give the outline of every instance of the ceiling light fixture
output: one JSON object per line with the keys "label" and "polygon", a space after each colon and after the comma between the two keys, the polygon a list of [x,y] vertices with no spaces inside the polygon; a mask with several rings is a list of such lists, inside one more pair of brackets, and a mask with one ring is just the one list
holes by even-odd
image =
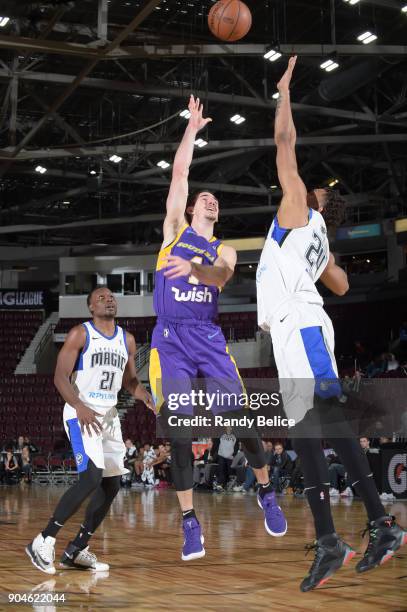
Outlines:
{"label": "ceiling light fixture", "polygon": [[334,70],[339,67],[339,64],[331,59],[329,59],[320,64],[320,68],[325,70],[326,72],[330,72]]}
{"label": "ceiling light fixture", "polygon": [[278,99],[280,95],[279,92],[275,92],[272,96],[272,98],[276,100]]}
{"label": "ceiling light fixture", "polygon": [[208,142],[201,138],[200,138],[195,141],[195,145],[201,148],[207,145],[208,143]]}
{"label": "ceiling light fixture", "polygon": [[271,62],[273,62],[279,59],[282,55],[280,52],[272,48],[265,53],[263,57]]}
{"label": "ceiling light fixture", "polygon": [[365,31],[364,33],[360,34],[356,39],[364,44],[368,44],[372,42],[377,39],[377,36],[369,31]]}
{"label": "ceiling light fixture", "polygon": [[407,14],[407,5],[406,5],[402,7],[401,10],[402,12]]}
{"label": "ceiling light fixture", "polygon": [[245,121],[246,121],[245,117],[244,117],[239,114],[236,114],[230,118],[230,121],[236,124],[237,125],[239,125]]}
{"label": "ceiling light fixture", "polygon": [[44,174],[47,170],[46,168],[39,165],[35,168],[35,171],[41,174]]}
{"label": "ceiling light fixture", "polygon": [[344,2],[349,4],[350,5],[354,5],[358,3],[359,3],[360,0],[344,0]]}
{"label": "ceiling light fixture", "polygon": [[113,154],[113,155],[109,157],[109,161],[116,163],[117,163],[121,162],[123,158],[115,154]]}
{"label": "ceiling light fixture", "polygon": [[157,166],[162,168],[163,169],[167,169],[170,165],[169,163],[164,160],[162,160],[157,163]]}
{"label": "ceiling light fixture", "polygon": [[180,113],[180,116],[188,120],[191,116],[191,114],[189,110],[187,108]]}
{"label": "ceiling light fixture", "polygon": [[10,20],[9,17],[0,17],[0,27],[5,27]]}
{"label": "ceiling light fixture", "polygon": [[334,179],[330,179],[332,180],[328,183],[329,187],[333,187],[339,183],[339,179],[335,178]]}

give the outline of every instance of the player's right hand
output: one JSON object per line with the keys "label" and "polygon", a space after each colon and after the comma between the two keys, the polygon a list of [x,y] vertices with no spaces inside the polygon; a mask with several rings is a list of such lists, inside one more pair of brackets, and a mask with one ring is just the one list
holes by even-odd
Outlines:
{"label": "player's right hand", "polygon": [[293,71],[297,60],[297,56],[294,56],[289,59],[288,66],[285,72],[280,80],[277,84],[277,88],[280,93],[288,91],[290,84]]}
{"label": "player's right hand", "polygon": [[202,114],[203,112],[203,106],[200,102],[200,98],[195,99],[191,93],[188,108],[191,114],[189,121],[189,125],[198,132],[206,126],[209,122],[213,122],[211,118],[203,118]]}
{"label": "player's right hand", "polygon": [[75,408],[82,433],[84,433],[85,427],[89,436],[92,437],[92,431],[98,435],[102,433],[102,427],[98,421],[96,417],[99,416],[104,416],[91,409],[82,402],[76,405]]}

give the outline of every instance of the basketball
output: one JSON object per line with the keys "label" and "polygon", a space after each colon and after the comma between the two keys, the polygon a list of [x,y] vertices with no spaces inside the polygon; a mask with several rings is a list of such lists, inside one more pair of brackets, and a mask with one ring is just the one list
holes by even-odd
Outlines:
{"label": "basketball", "polygon": [[208,24],[211,31],[216,37],[224,41],[233,42],[242,39],[250,30],[252,23],[252,18],[251,13],[246,4],[239,0],[219,0],[211,9],[208,16]]}

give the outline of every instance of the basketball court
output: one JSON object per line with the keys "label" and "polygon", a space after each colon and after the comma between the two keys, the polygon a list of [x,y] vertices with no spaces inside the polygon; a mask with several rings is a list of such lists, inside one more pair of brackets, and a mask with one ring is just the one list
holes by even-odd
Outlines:
{"label": "basketball court", "polygon": [[[62,571],[51,577],[34,569],[24,551],[24,547],[35,532],[35,526],[46,522],[63,488],[37,486],[29,490],[2,492],[4,512],[1,516],[0,533],[2,548],[0,571],[2,609],[11,609],[5,602],[9,593],[65,595],[67,601],[55,605],[64,610],[95,609],[151,611],[169,609],[188,611],[199,609],[214,612],[220,609],[230,611],[240,608],[248,610],[316,610],[329,609],[336,612],[356,606],[360,612],[405,610],[407,554],[403,551],[383,567],[363,576],[355,574],[354,567],[360,555],[317,591],[304,594],[299,592],[299,585],[309,565],[309,556],[305,557],[304,542],[311,542],[313,537],[310,515],[305,500],[284,496],[279,499],[287,517],[289,529],[285,538],[272,538],[265,533],[262,517],[254,495],[197,493],[196,504],[205,532],[207,553],[205,559],[184,563],[180,559],[179,513],[174,491],[144,491],[122,490],[93,542],[93,548],[101,560],[110,561],[110,571],[99,575],[86,572]],[[341,535],[360,552],[362,540],[360,532],[364,524],[363,506],[359,501],[338,499],[334,507],[334,518]],[[57,554],[61,552],[65,541],[72,538],[78,527],[78,521],[74,519],[61,534]],[[406,503],[400,502],[389,506],[402,525],[406,520]]]}
{"label": "basketball court", "polygon": [[[406,537],[393,520],[407,531],[407,53],[407,0],[1,0],[0,19],[0,612],[11,610],[230,612],[243,611],[407,612],[407,546],[395,549]],[[161,379],[172,382],[180,371],[188,390],[195,375],[209,382],[222,374],[239,390],[274,391],[280,400],[267,413],[271,424],[252,435],[254,451],[243,434],[220,441],[226,429],[212,433],[203,427],[186,442],[157,427],[152,398],[166,410]],[[337,458],[327,435],[314,454],[297,454],[289,428],[272,419],[286,418],[282,406],[281,364],[287,357],[288,389],[298,373],[298,354],[305,364],[298,376],[311,383],[308,409],[302,395],[298,404],[301,421],[316,398],[316,369],[325,358],[338,387],[339,424],[352,422],[353,456],[369,468],[353,480],[351,454]],[[292,183],[277,165],[276,151],[289,144],[291,157],[284,163],[305,183],[301,195],[305,221],[279,225],[278,215],[293,203],[286,196]],[[309,593],[299,588],[324,545],[315,545],[315,525],[304,492],[313,489],[314,508],[323,503],[326,574],[314,572]],[[305,459],[318,456],[326,473],[325,456],[335,464],[331,481],[307,485]],[[355,487],[370,509],[370,552],[383,534],[402,534],[367,557],[366,511]],[[291,314],[278,310],[301,295],[292,325],[289,317],[280,335],[272,333]],[[104,440],[88,440],[80,425],[100,426],[103,418]],[[324,282],[323,273],[334,266],[341,274],[341,287]],[[279,456],[274,462],[276,442],[290,456],[291,468],[285,474]],[[82,536],[98,559],[80,565]],[[383,566],[358,575],[354,566],[362,559],[368,563],[387,561]],[[275,299],[271,329],[258,318]],[[325,223],[329,199],[336,207],[338,224]],[[65,546],[71,540],[74,552],[58,567]],[[255,463],[266,453],[259,439],[272,446],[266,464]],[[83,567],[97,569],[98,562],[110,564],[109,571],[83,571]],[[62,495],[77,484],[74,494],[58,508]],[[330,527],[329,500],[340,543]],[[288,340],[300,329],[294,350],[288,351]],[[240,450],[245,461],[231,469]],[[270,532],[273,511],[279,528]],[[315,323],[316,309],[326,323]],[[271,243],[269,258],[258,264]],[[93,509],[84,517],[89,498]],[[360,401],[361,413],[351,412]]]}

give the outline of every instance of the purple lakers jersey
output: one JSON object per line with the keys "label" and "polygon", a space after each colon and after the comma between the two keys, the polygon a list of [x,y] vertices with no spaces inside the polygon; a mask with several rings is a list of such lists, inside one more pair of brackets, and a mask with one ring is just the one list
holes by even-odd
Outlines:
{"label": "purple lakers jersey", "polygon": [[218,313],[218,301],[219,291],[218,287],[204,285],[194,276],[169,279],[164,276],[165,266],[164,258],[171,254],[201,265],[213,265],[220,254],[223,246],[219,240],[214,237],[209,240],[197,234],[192,227],[185,223],[171,244],[161,249],[158,256],[155,278],[154,301],[154,308],[158,317],[164,317],[180,319],[212,320],[216,318]]}

